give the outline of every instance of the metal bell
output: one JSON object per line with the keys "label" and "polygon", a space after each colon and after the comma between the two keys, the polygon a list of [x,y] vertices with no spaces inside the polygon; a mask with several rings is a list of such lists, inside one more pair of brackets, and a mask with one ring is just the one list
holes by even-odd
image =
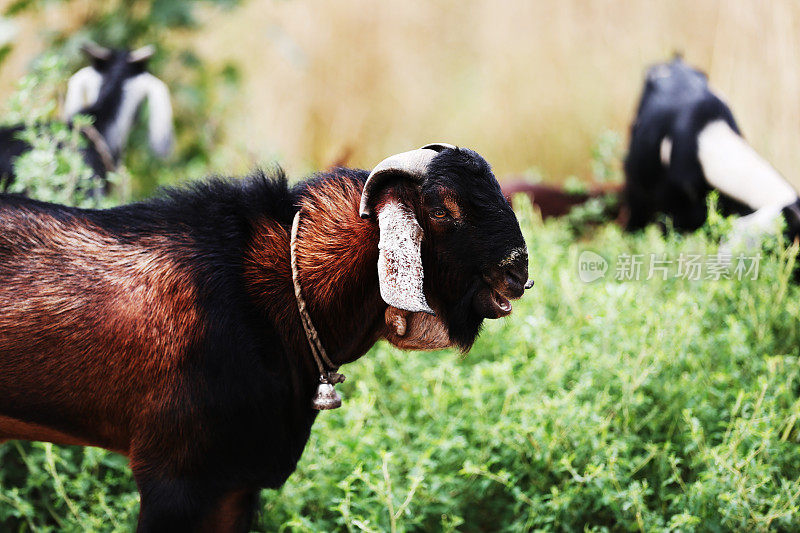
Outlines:
{"label": "metal bell", "polygon": [[333,385],[323,378],[318,387],[315,395],[312,401],[312,408],[316,410],[327,410],[339,408],[342,404],[342,400],[338,393],[335,389]]}

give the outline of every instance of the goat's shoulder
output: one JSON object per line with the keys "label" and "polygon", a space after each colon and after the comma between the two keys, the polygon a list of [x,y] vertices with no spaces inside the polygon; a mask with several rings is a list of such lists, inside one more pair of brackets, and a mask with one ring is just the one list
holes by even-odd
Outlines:
{"label": "goat's shoulder", "polygon": [[337,194],[354,190],[360,192],[370,173],[365,170],[340,167],[336,167],[325,171],[318,172],[299,182],[291,188],[291,193],[295,202],[300,202],[303,198],[316,197],[330,193]]}
{"label": "goat's shoulder", "polygon": [[160,231],[179,230],[195,234],[212,233],[240,227],[243,221],[264,217],[274,218],[282,223],[290,224],[292,215],[292,198],[283,171],[277,170],[269,174],[257,171],[244,178],[236,178],[215,176],[176,187],[163,188],[152,198],[146,200],[92,213],[92,217],[102,224],[121,233],[128,231]]}

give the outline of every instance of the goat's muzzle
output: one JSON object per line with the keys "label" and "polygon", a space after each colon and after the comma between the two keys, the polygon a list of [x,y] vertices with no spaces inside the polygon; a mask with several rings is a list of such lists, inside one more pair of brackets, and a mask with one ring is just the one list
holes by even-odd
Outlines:
{"label": "goat's muzzle", "polygon": [[474,301],[475,310],[482,316],[486,318],[498,318],[506,316],[511,313],[513,307],[511,301],[519,298],[523,295],[525,290],[533,286],[533,281],[528,279],[528,258],[526,252],[516,252],[497,266],[490,269],[482,276],[486,286],[480,289],[476,295]]}

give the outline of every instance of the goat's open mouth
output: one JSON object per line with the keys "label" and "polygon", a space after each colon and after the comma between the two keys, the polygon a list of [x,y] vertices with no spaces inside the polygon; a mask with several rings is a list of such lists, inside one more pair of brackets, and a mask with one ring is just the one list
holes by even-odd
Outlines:
{"label": "goat's open mouth", "polygon": [[493,289],[491,296],[494,304],[499,313],[503,314],[500,316],[505,316],[512,312],[512,305],[509,299],[505,297],[497,291]]}
{"label": "goat's open mouth", "polygon": [[509,315],[512,311],[512,305],[510,299],[498,290],[486,285],[476,295],[474,301],[475,310],[484,318],[500,318]]}

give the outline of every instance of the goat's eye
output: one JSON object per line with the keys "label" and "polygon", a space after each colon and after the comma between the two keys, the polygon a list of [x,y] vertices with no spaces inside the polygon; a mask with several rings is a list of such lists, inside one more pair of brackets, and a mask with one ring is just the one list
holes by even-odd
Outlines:
{"label": "goat's eye", "polygon": [[446,217],[448,213],[445,209],[441,208],[436,208],[431,211],[431,213],[434,218],[441,219]]}

